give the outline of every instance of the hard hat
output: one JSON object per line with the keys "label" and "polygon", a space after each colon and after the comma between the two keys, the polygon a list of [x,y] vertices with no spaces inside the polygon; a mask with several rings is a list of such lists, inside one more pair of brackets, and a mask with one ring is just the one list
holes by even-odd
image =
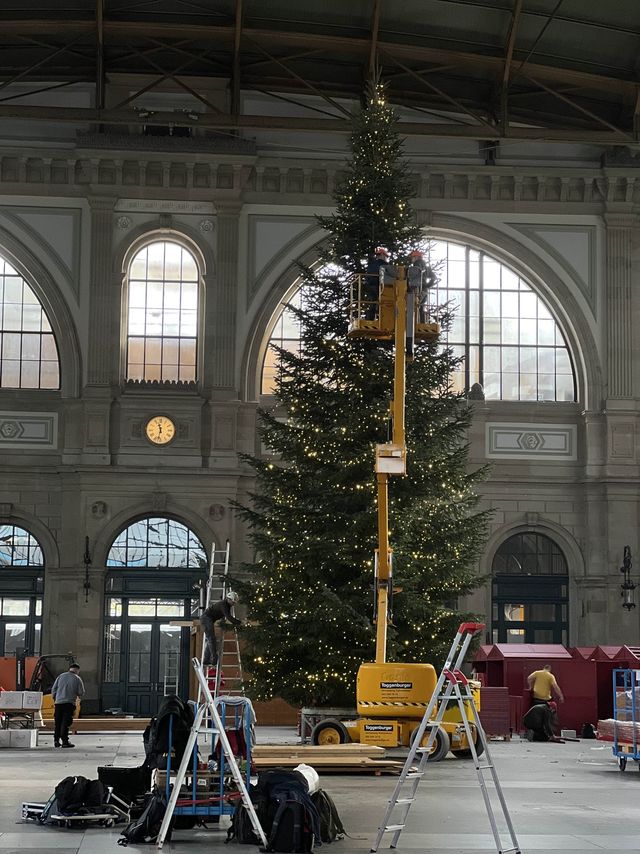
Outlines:
{"label": "hard hat", "polygon": [[419,250],[414,250],[410,252],[410,257],[413,258],[422,258],[423,256],[423,252]]}
{"label": "hard hat", "polygon": [[238,594],[234,592],[230,592],[228,593],[227,593],[225,598],[229,603],[233,604],[237,602],[239,598]]}
{"label": "hard hat", "polygon": [[382,254],[388,257],[389,253],[387,249],[383,247],[376,247],[374,254],[376,255],[380,255]]}

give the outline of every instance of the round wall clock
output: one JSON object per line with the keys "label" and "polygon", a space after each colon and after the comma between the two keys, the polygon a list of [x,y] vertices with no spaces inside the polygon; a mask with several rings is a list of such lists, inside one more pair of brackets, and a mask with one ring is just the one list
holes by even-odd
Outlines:
{"label": "round wall clock", "polygon": [[149,419],[146,425],[145,432],[149,441],[155,445],[165,445],[169,443],[174,439],[176,431],[175,424],[168,416],[162,415],[156,415]]}

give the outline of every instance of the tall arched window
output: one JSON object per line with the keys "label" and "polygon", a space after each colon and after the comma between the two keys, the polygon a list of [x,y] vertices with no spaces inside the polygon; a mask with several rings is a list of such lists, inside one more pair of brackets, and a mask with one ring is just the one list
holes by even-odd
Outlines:
{"label": "tall arched window", "polygon": [[127,281],[128,289],[126,363],[126,379],[136,381],[190,382],[196,381],[199,271],[194,255],[181,245],[172,241],[162,240],[148,244],[134,255],[129,267]]}
{"label": "tall arched window", "polygon": [[5,259],[0,256],[0,349],[1,353],[0,370],[0,388],[13,388],[59,389],[60,385],[59,359],[55,339],[46,313],[32,289],[23,278]]}
{"label": "tall arched window", "polygon": [[145,715],[154,714],[163,696],[174,693],[183,694],[188,691],[189,659],[189,632],[173,621],[190,619],[196,614],[199,597],[197,588],[206,576],[208,562],[205,548],[196,534],[182,523],[164,516],[151,516],[131,522],[114,540],[108,553],[105,598],[102,703],[104,708],[119,707]]}
{"label": "tall arched window", "polygon": [[552,539],[538,532],[528,531],[510,536],[498,549],[492,562],[493,588],[492,641],[499,643],[537,643],[568,644],[568,567],[564,553]]}
{"label": "tall arched window", "polygon": [[[486,253],[451,241],[431,240],[427,249],[428,259],[439,280],[429,297],[433,305],[449,304],[454,312],[453,326],[442,341],[464,360],[452,378],[456,390],[469,390],[474,383],[481,383],[487,400],[570,401],[575,400],[575,381],[570,355],[561,331],[542,300],[516,272]],[[278,364],[271,343],[295,351],[301,347],[296,316],[285,306],[276,322],[264,358],[261,388],[262,394],[273,393]],[[289,301],[293,304],[301,297],[297,295]]]}
{"label": "tall arched window", "polygon": [[44,572],[44,561],[41,546],[32,534],[20,527],[12,524],[0,524],[0,656],[13,656],[18,648],[26,648],[30,655],[39,655],[41,647],[42,599]]}

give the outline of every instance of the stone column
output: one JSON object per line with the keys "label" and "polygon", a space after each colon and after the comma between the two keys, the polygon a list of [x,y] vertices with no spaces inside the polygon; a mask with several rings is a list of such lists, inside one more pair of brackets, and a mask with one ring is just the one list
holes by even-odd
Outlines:
{"label": "stone column", "polygon": [[[606,547],[601,550],[602,568],[608,583],[606,606],[608,636],[611,642],[635,642],[639,627],[640,614],[637,608],[630,613],[622,610],[620,597],[621,567],[624,546],[629,545],[636,558],[640,541],[638,537],[640,465],[638,402],[638,390],[634,385],[639,355],[634,323],[637,312],[633,283],[638,271],[638,243],[640,221],[636,215],[624,210],[606,213],[606,320],[607,398],[605,402],[606,437],[606,471],[601,500],[602,515],[606,522],[601,525]],[[587,618],[596,619],[587,613]]]}

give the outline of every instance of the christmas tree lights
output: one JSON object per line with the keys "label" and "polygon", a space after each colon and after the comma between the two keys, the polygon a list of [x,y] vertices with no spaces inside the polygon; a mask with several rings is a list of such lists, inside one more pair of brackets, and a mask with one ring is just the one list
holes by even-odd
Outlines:
{"label": "christmas tree lights", "polygon": [[[347,338],[349,282],[378,244],[388,248],[393,261],[402,262],[423,239],[411,208],[412,184],[395,125],[396,119],[380,85],[373,84],[355,121],[345,182],[335,191],[336,214],[318,219],[329,234],[329,246],[318,269],[301,268],[304,297],[300,308],[290,307],[300,325],[301,353],[280,349],[274,409],[259,411],[261,438],[271,458],[243,457],[255,472],[256,486],[250,505],[237,508],[249,527],[256,558],[247,567],[251,581],[240,585],[251,623],[245,631],[254,698],[278,696],[300,705],[354,705],[357,667],[374,656],[373,593],[373,556],[377,543],[375,444],[386,441],[393,376],[392,345]],[[461,617],[452,607],[457,596],[479,583],[474,566],[485,533],[486,515],[477,511],[474,486],[484,472],[468,472],[465,432],[471,415],[464,401],[451,390],[450,374],[458,361],[449,350],[433,344],[419,346],[407,373],[407,476],[390,480],[390,533],[394,554],[394,599],[387,660],[441,662]]]}

